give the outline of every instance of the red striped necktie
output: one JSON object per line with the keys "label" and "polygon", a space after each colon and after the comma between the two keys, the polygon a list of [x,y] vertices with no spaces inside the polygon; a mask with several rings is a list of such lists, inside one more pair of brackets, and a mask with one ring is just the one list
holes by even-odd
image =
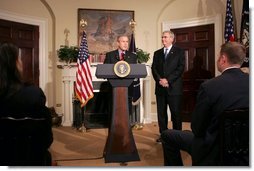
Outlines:
{"label": "red striped necktie", "polygon": [[124,60],[124,55],[125,55],[124,51],[122,51],[120,56],[120,60]]}

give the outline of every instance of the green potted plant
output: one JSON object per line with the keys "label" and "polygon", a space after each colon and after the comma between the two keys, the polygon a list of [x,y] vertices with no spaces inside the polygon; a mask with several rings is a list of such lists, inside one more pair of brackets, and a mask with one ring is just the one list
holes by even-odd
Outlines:
{"label": "green potted plant", "polygon": [[57,50],[57,53],[60,61],[63,61],[67,63],[76,62],[77,60],[78,54],[79,52],[79,48],[76,46],[70,46],[62,45],[61,44],[60,49]]}
{"label": "green potted plant", "polygon": [[150,53],[146,53],[148,52],[141,50],[143,49],[138,48],[136,49],[137,59],[139,63],[146,63],[150,58]]}

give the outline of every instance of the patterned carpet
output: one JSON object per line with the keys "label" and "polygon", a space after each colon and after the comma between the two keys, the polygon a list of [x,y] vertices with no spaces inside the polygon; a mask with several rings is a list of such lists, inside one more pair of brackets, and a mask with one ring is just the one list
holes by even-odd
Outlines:
{"label": "patterned carpet", "polygon": [[[87,167],[96,166],[108,167],[115,166],[120,166],[120,163],[104,163],[103,152],[107,136],[108,130],[104,128],[96,129],[91,129],[87,132],[83,131],[79,131],[71,127],[61,127],[53,128],[54,137],[54,141],[50,149],[53,158],[57,163],[58,166],[89,166]],[[155,142],[158,137],[158,128],[157,123],[145,124],[142,130],[133,130],[133,134],[141,161],[129,162],[127,166],[163,166],[163,160],[162,145]],[[191,166],[191,159],[188,154],[183,152],[183,160],[186,166]],[[189,123],[183,123],[183,129],[189,129]]]}

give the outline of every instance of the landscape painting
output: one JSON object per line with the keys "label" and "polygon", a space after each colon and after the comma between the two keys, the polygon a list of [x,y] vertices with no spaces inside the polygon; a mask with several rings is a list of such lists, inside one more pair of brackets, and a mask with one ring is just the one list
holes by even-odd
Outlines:
{"label": "landscape painting", "polygon": [[[78,9],[78,28],[79,36],[78,41],[79,43],[82,35],[83,28],[80,27],[79,21],[83,19],[86,21],[87,25],[85,28],[87,35],[88,49],[90,54],[94,55],[95,59],[106,54],[105,53],[117,48],[116,38],[120,35],[126,35],[130,36],[132,32],[129,22],[133,19],[134,21],[134,11],[112,10],[90,9]],[[98,58],[94,61],[100,61]]]}

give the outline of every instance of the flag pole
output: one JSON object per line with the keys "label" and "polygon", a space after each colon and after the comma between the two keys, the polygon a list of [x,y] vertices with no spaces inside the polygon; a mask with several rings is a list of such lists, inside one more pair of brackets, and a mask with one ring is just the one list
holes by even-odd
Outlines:
{"label": "flag pole", "polygon": [[[143,128],[143,124],[140,124],[140,121],[138,121],[137,106],[139,104],[139,100],[141,97],[140,92],[140,83],[138,78],[135,82],[134,87],[134,91],[135,91],[139,90],[139,93],[138,94],[140,95],[138,100],[137,98],[136,100],[137,92],[136,93],[134,102],[133,100],[132,103],[132,107],[134,104],[134,114],[135,116],[132,115],[132,120],[135,120],[134,124],[132,125],[132,129],[138,130],[142,130]],[[136,22],[132,19],[129,23],[130,26],[132,31],[131,42],[129,49],[132,53],[136,53],[135,39],[134,37]],[[134,100],[134,97],[133,98]]]}
{"label": "flag pole", "polygon": [[82,118],[82,123],[81,127],[78,128],[78,131],[83,132],[89,132],[89,129],[85,127],[84,121],[85,117],[84,116],[85,112],[83,111],[85,111],[85,107],[81,107],[81,117],[82,115],[81,120]]}
{"label": "flag pole", "polygon": [[[81,117],[82,123],[81,127],[78,128],[78,131],[83,132],[88,132],[91,130],[87,128],[85,126],[85,109],[86,111],[85,105],[83,105],[85,106],[81,105]],[[82,35],[83,37],[83,32],[84,32],[87,25],[87,21],[83,19],[81,19],[80,22],[80,27],[82,31]],[[80,41],[79,43],[81,43]]]}

